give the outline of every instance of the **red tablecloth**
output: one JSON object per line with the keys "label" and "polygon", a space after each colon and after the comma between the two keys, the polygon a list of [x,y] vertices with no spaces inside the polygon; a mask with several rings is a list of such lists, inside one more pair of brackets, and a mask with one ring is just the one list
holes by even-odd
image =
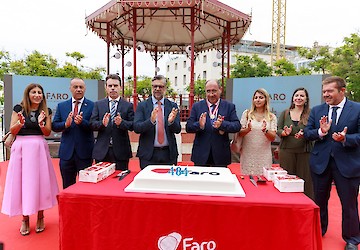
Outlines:
{"label": "red tablecloth", "polygon": [[[64,250],[84,249],[89,250],[112,250],[116,249],[129,250],[164,250],[187,249],[191,250],[200,249],[206,250],[263,249],[321,250],[322,246],[319,213],[319,209],[311,200],[301,193],[280,193],[271,182],[256,187],[250,183],[249,178],[239,180],[246,194],[245,198],[184,195],[153,194],[145,193],[125,193],[124,188],[134,179],[135,173],[131,173],[124,179],[120,181],[112,176],[97,184],[87,183],[78,183],[62,191],[58,196],[59,206],[60,248]],[[174,232],[178,233],[181,238],[178,247],[174,246],[175,238],[170,236],[159,241],[160,237],[167,236]]]}

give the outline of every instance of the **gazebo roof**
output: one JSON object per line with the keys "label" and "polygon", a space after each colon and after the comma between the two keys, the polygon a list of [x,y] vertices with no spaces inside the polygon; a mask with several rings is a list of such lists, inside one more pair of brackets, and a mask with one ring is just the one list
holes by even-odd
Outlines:
{"label": "gazebo roof", "polygon": [[[133,48],[133,28],[134,18],[136,15],[136,42],[141,41],[144,45],[146,51],[154,52],[152,51],[171,53],[183,53],[191,43],[191,16],[194,15],[195,21],[194,43],[196,52],[212,49],[220,49],[225,39],[229,38],[230,45],[237,44],[243,36],[251,23],[251,17],[216,0],[163,0],[159,1],[151,0],[139,0],[135,1],[125,0],[112,0],[86,18],[86,24],[89,29],[96,33],[99,37],[105,41],[109,41],[111,45],[119,45],[124,44],[125,47]],[[226,35],[228,29],[230,36]]]}

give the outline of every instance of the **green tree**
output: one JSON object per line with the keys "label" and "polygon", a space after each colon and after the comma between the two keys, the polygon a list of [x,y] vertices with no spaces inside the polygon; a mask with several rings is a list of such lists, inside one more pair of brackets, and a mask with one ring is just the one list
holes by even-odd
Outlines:
{"label": "green tree", "polygon": [[301,48],[298,50],[300,55],[314,61],[309,64],[311,71],[323,74],[328,74],[340,76],[346,80],[348,84],[347,89],[349,98],[355,101],[360,101],[360,38],[359,33],[356,33],[344,38],[344,44],[333,51],[327,46],[319,46],[315,41],[314,47],[309,49],[305,48]]}
{"label": "green tree", "polygon": [[[197,97],[198,101],[200,99],[204,99],[206,95],[205,94],[205,86],[206,80],[204,79],[199,79],[195,81],[194,82],[194,97]],[[190,92],[190,86],[185,87],[186,91]]]}
{"label": "green tree", "polygon": [[131,95],[132,97],[133,91],[133,78],[132,76],[128,76],[126,79],[124,88],[124,96],[128,98],[129,102],[130,100]]}
{"label": "green tree", "polygon": [[75,61],[76,67],[77,65],[77,63],[81,61],[84,57],[85,59],[85,56],[79,52],[74,52],[70,53],[68,52],[67,51],[66,56],[73,58]]}
{"label": "green tree", "polygon": [[284,58],[277,60],[274,64],[274,71],[275,75],[280,76],[291,76],[298,75],[298,73],[293,63]]}
{"label": "green tree", "polygon": [[147,76],[139,76],[137,82],[137,93],[143,97],[143,100],[146,100],[151,94],[151,78]]}
{"label": "green tree", "polygon": [[40,52],[34,51],[33,53],[28,55],[25,59],[15,60],[10,63],[10,71],[15,74],[18,75],[45,76],[56,76],[56,70],[58,66],[57,60],[50,55],[41,54]]}
{"label": "green tree", "polygon": [[344,44],[340,47],[336,48],[334,52],[333,51],[332,63],[330,67],[331,74],[343,77],[347,81],[348,85],[347,87],[349,98],[356,101],[360,101],[360,38],[359,34],[354,33],[348,37],[344,38]]}
{"label": "green tree", "polygon": [[2,80],[4,79],[4,75],[10,73],[10,65],[11,59],[9,53],[10,52],[4,51],[0,51],[0,80]]}
{"label": "green tree", "polygon": [[[66,62],[63,66],[59,66],[58,61],[50,55],[42,54],[38,51],[34,51],[23,59],[18,60],[10,61],[9,66],[7,69],[7,73],[10,72],[19,75],[43,76],[60,77],[69,77],[67,78],[79,77],[85,79],[96,79],[100,80],[105,72],[105,68],[98,67],[94,69],[85,69],[85,67],[81,66],[74,65],[68,62]],[[78,52],[74,52],[68,55],[75,58],[78,63],[84,56]],[[4,77],[1,74],[0,77]]]}
{"label": "green tree", "polygon": [[272,70],[270,66],[263,60],[257,55],[253,55],[252,57],[244,55],[235,55],[236,59],[236,63],[230,66],[231,68],[231,78],[237,78],[258,77],[262,77],[271,76],[272,74]]}
{"label": "green tree", "polygon": [[297,50],[300,56],[310,60],[312,60],[309,64],[310,67],[314,72],[322,74],[328,74],[330,65],[331,65],[332,57],[329,46],[319,46],[317,42],[314,42],[314,46],[311,48],[307,48],[301,47]]}

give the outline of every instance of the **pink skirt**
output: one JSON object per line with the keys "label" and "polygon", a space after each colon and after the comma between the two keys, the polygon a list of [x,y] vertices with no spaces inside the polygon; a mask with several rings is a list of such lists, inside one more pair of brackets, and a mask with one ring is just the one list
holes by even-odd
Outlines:
{"label": "pink skirt", "polygon": [[6,178],[2,208],[2,213],[12,216],[21,215],[30,215],[35,214],[40,210],[49,209],[57,204],[56,196],[59,192],[59,190],[53,165],[51,159],[48,145],[43,136],[37,135],[32,136],[17,136],[11,148],[11,153]]}

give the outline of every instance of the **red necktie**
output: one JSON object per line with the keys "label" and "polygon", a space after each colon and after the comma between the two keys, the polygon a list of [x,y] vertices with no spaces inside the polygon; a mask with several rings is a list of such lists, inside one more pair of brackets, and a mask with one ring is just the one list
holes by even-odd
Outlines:
{"label": "red necktie", "polygon": [[157,129],[158,135],[157,137],[159,144],[163,144],[164,140],[164,119],[162,110],[161,103],[162,102],[158,101],[158,105],[157,120]]}
{"label": "red necktie", "polygon": [[75,104],[74,109],[73,115],[76,116],[78,113],[78,104],[81,102],[77,101],[74,101],[74,106]]}

